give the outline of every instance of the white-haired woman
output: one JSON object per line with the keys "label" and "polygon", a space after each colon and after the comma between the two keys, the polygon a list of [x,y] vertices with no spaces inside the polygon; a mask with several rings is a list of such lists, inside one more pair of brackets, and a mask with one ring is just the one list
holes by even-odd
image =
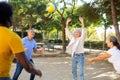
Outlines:
{"label": "white-haired woman", "polygon": [[73,80],[77,80],[77,63],[80,70],[79,73],[80,71],[80,80],[84,80],[84,43],[86,36],[86,32],[84,24],[84,21],[82,17],[79,17],[79,21],[80,21],[82,25],[82,29],[78,28],[75,29],[73,34],[70,32],[68,27],[69,25],[69,21],[70,23],[72,19],[70,18],[67,19],[66,24],[66,29],[65,27],[66,34],[68,37],[70,41],[69,45],[68,43],[67,52],[69,52],[72,56],[72,68]]}

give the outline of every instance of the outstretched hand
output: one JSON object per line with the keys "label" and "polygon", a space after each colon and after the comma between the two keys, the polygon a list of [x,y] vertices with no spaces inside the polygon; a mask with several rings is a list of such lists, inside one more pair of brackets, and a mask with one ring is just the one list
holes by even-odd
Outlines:
{"label": "outstretched hand", "polygon": [[46,51],[45,50],[44,48],[40,48],[39,50],[40,54],[42,54]]}
{"label": "outstretched hand", "polygon": [[24,51],[27,52],[28,50],[28,48],[24,48]]}
{"label": "outstretched hand", "polygon": [[70,21],[71,23],[72,19],[71,18],[67,18],[66,24],[66,28],[68,28],[69,24]]}
{"label": "outstretched hand", "polygon": [[94,58],[91,58],[87,60],[91,63],[94,62]]}
{"label": "outstretched hand", "polygon": [[39,75],[37,76],[42,77],[42,72],[40,70],[36,70],[36,75]]}
{"label": "outstretched hand", "polygon": [[69,16],[69,19],[68,17],[66,23],[68,23],[72,21],[72,20]]}
{"label": "outstretched hand", "polygon": [[79,21],[82,23],[84,23],[84,21],[83,17],[79,17]]}

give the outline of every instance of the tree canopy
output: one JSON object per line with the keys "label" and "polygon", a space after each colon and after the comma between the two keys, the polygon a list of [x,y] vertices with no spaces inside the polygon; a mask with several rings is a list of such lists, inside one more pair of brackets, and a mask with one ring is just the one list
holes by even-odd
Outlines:
{"label": "tree canopy", "polygon": [[[14,11],[13,22],[13,29],[14,31],[19,29],[19,30],[23,31],[29,28],[34,28],[40,31],[50,34],[50,32],[52,32],[51,34],[53,34],[54,30],[56,30],[58,35],[59,33],[57,32],[62,32],[62,38],[64,51],[65,49],[65,42],[66,38],[65,33],[65,23],[67,18],[70,17],[72,18],[72,23],[71,21],[70,26],[71,28],[80,27],[81,25],[79,22],[78,17],[81,16],[85,19],[85,24],[87,29],[90,33],[88,34],[86,35],[90,36],[90,34],[93,36],[94,36],[91,31],[95,31],[95,30],[91,30],[89,31],[90,27],[92,29],[92,28],[96,29],[94,28],[104,25],[106,29],[107,28],[111,26],[112,24],[113,26],[113,20],[114,20],[114,24],[117,24],[120,20],[120,2],[119,0],[93,0],[93,2],[88,2],[90,3],[85,2],[85,0],[80,0],[83,4],[79,5],[78,4],[79,0],[70,0],[71,1],[65,0],[9,0],[9,2],[13,7]],[[53,12],[47,12],[46,10],[47,4],[50,2],[55,2],[57,6],[57,9]],[[119,30],[119,26],[116,26],[115,29],[117,33],[116,34],[120,35],[118,30],[117,29]],[[115,11],[112,11],[112,1],[114,2],[114,7]],[[114,14],[111,12],[116,12],[116,15],[112,15]],[[88,39],[92,39],[93,38],[88,37]],[[117,16],[115,20],[115,17],[113,16]],[[94,38],[97,39],[98,37]],[[114,17],[114,19],[112,18]]]}

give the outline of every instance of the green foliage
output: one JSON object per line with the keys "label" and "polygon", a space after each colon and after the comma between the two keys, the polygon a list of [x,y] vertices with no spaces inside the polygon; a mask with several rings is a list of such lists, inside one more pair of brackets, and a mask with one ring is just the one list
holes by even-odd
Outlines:
{"label": "green foliage", "polygon": [[97,9],[92,7],[92,5],[91,7],[89,3],[85,3],[85,4],[82,5],[84,6],[80,6],[77,11],[79,13],[76,13],[80,16],[83,16],[85,18],[86,26],[91,26],[91,23],[93,25],[94,23],[94,26],[100,25],[101,19],[100,21],[101,16],[97,13]]}
{"label": "green foliage", "polygon": [[[9,3],[13,5],[14,11],[14,20],[13,18],[14,26],[15,26],[19,29],[28,29],[30,26],[36,29],[41,31],[41,30],[45,32],[45,33],[50,32],[48,33],[56,34],[56,32],[51,33],[53,32],[51,31],[55,30],[62,31],[63,23],[65,24],[65,19],[66,21],[67,17],[71,17],[72,18],[72,22],[70,23],[70,27],[74,28],[77,27],[81,27],[81,25],[78,19],[80,17],[78,16],[83,16],[83,17],[85,20],[86,27],[90,27],[91,28],[99,26],[104,21],[107,26],[108,25],[112,22],[110,22],[111,18],[108,16],[107,17],[107,21],[105,18],[105,22],[101,14],[103,13],[107,13],[107,15],[112,15],[110,13],[110,6],[108,2],[104,3],[104,4],[100,1],[97,3],[93,3],[92,5],[88,3],[84,3],[84,4],[80,6],[76,5],[77,1],[77,0],[68,1],[66,0],[57,0],[59,1],[53,0],[9,0]],[[56,2],[57,6],[57,10],[55,12],[51,13],[46,12],[46,4],[50,2],[52,1]],[[94,30],[89,31],[88,29],[87,36],[90,39],[98,39]],[[117,7],[117,11],[120,12],[120,8],[118,4],[120,1],[118,0],[116,3]],[[101,4],[105,5],[105,8],[103,5],[101,9]],[[63,6],[59,5],[63,3]],[[118,20],[120,17],[120,16],[118,16]],[[62,21],[63,19],[63,22],[60,22]],[[75,6],[74,4],[75,1]],[[91,37],[90,35],[91,33]],[[93,33],[95,34],[92,34]]]}
{"label": "green foliage", "polygon": [[[52,43],[60,45],[62,45],[62,40],[60,39],[54,39],[56,40],[51,39],[46,42],[48,43]],[[65,41],[66,45],[67,46],[69,42],[67,40]]]}
{"label": "green foliage", "polygon": [[[103,49],[103,43],[105,42],[101,41],[85,41],[85,45],[84,43],[85,48],[94,49]],[[105,48],[106,49],[107,49],[106,45]]]}
{"label": "green foliage", "polygon": [[[101,17],[102,19],[105,23],[104,24],[108,26],[113,24],[112,19],[112,18],[111,14],[112,16],[111,11],[111,4],[109,0],[94,0],[93,4],[92,2],[92,7],[96,8],[99,15],[103,16]],[[119,15],[120,11],[120,7],[119,3],[120,5],[120,0],[114,0],[117,14],[118,18],[117,16],[118,20],[120,20],[120,13]],[[104,14],[107,14],[105,16],[106,18],[103,17]]]}
{"label": "green foliage", "polygon": [[89,27],[87,30],[87,39],[90,40],[99,40],[99,38],[95,29],[96,28]]}
{"label": "green foliage", "polygon": [[[35,33],[34,39],[38,42],[42,41],[43,37],[42,38],[42,33]],[[16,31],[16,32],[21,38],[21,34],[23,34],[19,31]],[[23,32],[24,36],[22,37],[26,37],[27,36],[27,32]]]}
{"label": "green foliage", "polygon": [[41,3],[43,4],[38,4],[36,8],[35,9],[36,13],[41,14],[45,14],[46,12],[46,7],[45,3]]}

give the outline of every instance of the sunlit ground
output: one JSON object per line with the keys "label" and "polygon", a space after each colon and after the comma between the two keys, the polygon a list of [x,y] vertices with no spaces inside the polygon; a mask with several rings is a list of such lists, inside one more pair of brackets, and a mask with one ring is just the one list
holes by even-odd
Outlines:
{"label": "sunlit ground", "polygon": [[[71,57],[46,57],[42,56],[44,57],[39,57],[33,58],[34,60],[35,66],[40,69],[41,69],[43,73],[43,77],[40,79],[38,78],[40,77],[36,76],[35,80],[68,80],[72,80],[71,67]],[[111,64],[110,63],[109,64],[107,60],[101,61],[91,64],[86,60],[90,57],[96,56],[98,54],[85,54],[85,80],[120,80],[120,75],[116,74]],[[21,75],[20,74],[19,80],[29,80],[29,75],[24,69]],[[12,67],[11,72],[11,76],[13,75],[15,68],[15,64],[13,64]],[[50,54],[55,53],[57,52],[49,52]],[[78,70],[79,72],[79,69]],[[78,75],[79,77],[79,74]]]}

